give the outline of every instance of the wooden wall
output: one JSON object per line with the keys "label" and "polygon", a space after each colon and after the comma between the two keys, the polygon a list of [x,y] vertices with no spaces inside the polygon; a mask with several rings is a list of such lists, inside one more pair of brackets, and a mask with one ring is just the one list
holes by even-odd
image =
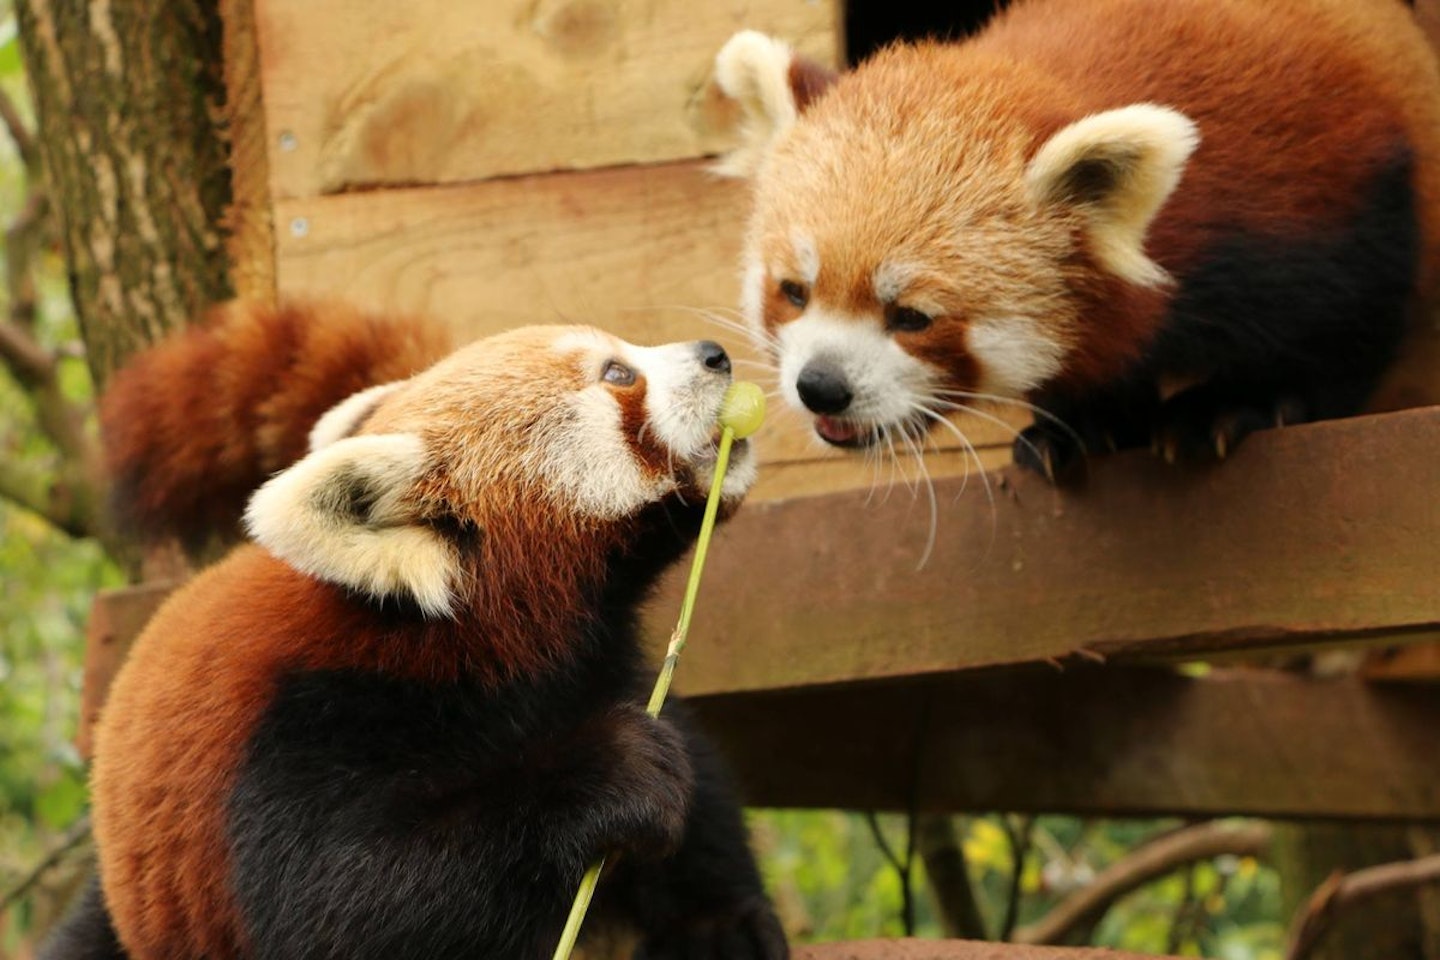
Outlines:
{"label": "wooden wall", "polygon": [[[739,246],[748,199],[744,184],[713,177],[705,159],[725,148],[734,116],[711,82],[713,55],[736,30],[750,27],[785,37],[812,58],[835,64],[842,54],[839,0],[732,0],[704,5],[655,0],[499,0],[427,4],[425,17],[389,0],[256,0],[254,8],[267,150],[262,188],[273,211],[273,286],[280,296],[336,296],[442,317],[467,337],[529,322],[591,321],[642,343],[705,337],[719,340],[741,359],[758,360],[741,334],[703,319],[702,311],[731,314],[738,300]],[[835,454],[813,439],[805,422],[775,405],[759,449],[767,464],[756,500],[868,484],[913,486],[914,466],[899,471]],[[986,467],[1008,460],[1009,427],[980,420],[965,425]],[[939,437],[926,465],[936,477],[964,472],[975,462],[949,437]],[[774,386],[764,370],[742,365],[739,374]]]}

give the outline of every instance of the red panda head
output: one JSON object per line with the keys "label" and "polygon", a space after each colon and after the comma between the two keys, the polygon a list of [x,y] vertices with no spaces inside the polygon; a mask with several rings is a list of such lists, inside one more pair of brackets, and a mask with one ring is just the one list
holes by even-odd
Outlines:
{"label": "red panda head", "polygon": [[[568,605],[575,595],[598,586],[607,560],[632,548],[647,510],[693,510],[703,504],[716,460],[716,419],[731,373],[725,351],[708,341],[641,348],[589,327],[531,327],[512,331],[472,344],[410,379],[365,390],[332,409],[313,427],[311,453],[258,489],[246,512],[247,529],[262,546],[302,572],[381,601],[391,598],[412,601],[429,617],[446,617],[482,605],[497,617],[549,604]],[[723,488],[724,506],[733,510],[755,476],[747,445],[738,444]],[[663,528],[688,531],[692,528],[667,516]]]}
{"label": "red panda head", "polygon": [[1088,115],[1076,96],[1015,62],[982,57],[959,45],[892,46],[820,92],[815,67],[802,68],[785,45],[748,31],[733,38],[717,57],[717,83],[743,106],[746,142],[721,163],[721,171],[754,178],[754,206],[746,242],[742,304],[747,319],[778,363],[780,386],[790,403],[815,415],[816,432],[831,444],[860,447],[891,435],[920,434],[960,397],[1021,398],[1084,362],[1088,341],[1109,336],[1108,353],[1130,357],[1142,348],[1139,330],[1087,330],[1086,298],[1107,280],[1120,287],[1153,288],[1165,284],[1167,275],[1142,249],[1146,228],[1174,188],[1197,141],[1194,123],[1172,110],[1144,103]]}

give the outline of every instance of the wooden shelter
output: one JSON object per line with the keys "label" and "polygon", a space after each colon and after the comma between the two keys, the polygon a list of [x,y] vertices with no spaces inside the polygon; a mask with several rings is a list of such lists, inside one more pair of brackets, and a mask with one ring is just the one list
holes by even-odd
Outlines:
{"label": "wooden shelter", "polygon": [[[1259,434],[1215,470],[1178,470],[1137,452],[1098,462],[1085,490],[1058,491],[1009,467],[1009,422],[965,421],[975,455],[945,444],[926,458],[939,504],[933,555],[917,570],[930,530],[930,506],[914,480],[865,463],[821,452],[799,419],[777,410],[762,437],[762,478],[747,508],[718,536],[679,688],[692,696],[758,805],[1147,814],[1251,814],[1440,821],[1440,667],[1431,651],[1440,623],[1440,407],[1440,332],[1413,346],[1372,416]],[[247,297],[344,296],[370,306],[425,312],[475,336],[527,321],[591,321],[639,342],[711,336],[751,359],[739,334],[703,321],[696,309],[725,313],[736,303],[746,188],[706,171],[733,117],[709,80],[713,53],[740,27],[773,32],[824,62],[842,59],[844,11],[834,0],[731,0],[703,5],[672,0],[415,0],[230,0],[227,71],[236,104],[234,273]],[[143,587],[107,597],[93,624],[86,711],[93,715],[116,663],[164,587]],[[1365,674],[1324,679],[1256,668],[1246,657],[1335,648],[1367,650]],[[952,957],[1052,956],[1048,952],[955,946]],[[654,606],[657,644],[667,633],[679,582]],[[1205,674],[1177,674],[1173,664],[1201,659],[1237,662]],[[1440,26],[1440,2],[1421,0],[1421,15]]]}

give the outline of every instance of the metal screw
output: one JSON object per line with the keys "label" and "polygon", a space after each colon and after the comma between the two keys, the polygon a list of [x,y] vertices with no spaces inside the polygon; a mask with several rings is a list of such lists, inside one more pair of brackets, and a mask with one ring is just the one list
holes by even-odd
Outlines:
{"label": "metal screw", "polygon": [[291,221],[290,228],[292,235],[297,238],[302,238],[308,235],[310,227],[309,218],[301,217],[296,217]]}
{"label": "metal screw", "polygon": [[279,148],[283,152],[292,152],[298,148],[298,139],[291,131],[284,131],[279,134],[278,141]]}

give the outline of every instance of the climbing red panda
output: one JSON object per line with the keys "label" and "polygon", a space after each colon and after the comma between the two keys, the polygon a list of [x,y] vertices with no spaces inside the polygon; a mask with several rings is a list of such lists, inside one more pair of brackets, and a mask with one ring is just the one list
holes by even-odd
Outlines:
{"label": "climbing red panda", "polygon": [[[727,353],[711,341],[641,348],[589,327],[532,327],[505,332],[465,347],[409,378],[381,385],[349,382],[404,368],[427,348],[396,354],[398,326],[341,310],[229,308],[210,326],[160,346],[134,369],[167,372],[163,378],[118,377],[104,398],[107,425],[138,415],[164,421],[164,444],[133,429],[112,434],[112,461],[130,472],[137,493],[155,475],[164,490],[207,462],[244,477],[261,445],[240,434],[264,421],[275,437],[308,435],[310,452],[266,481],[250,499],[243,520],[253,539],[182,586],[148,624],[114,683],[97,726],[91,787],[100,881],[50,946],[47,957],[202,958],[549,958],[585,867],[601,853],[614,854],[596,908],[638,927],[645,958],[712,956],[782,959],[788,951],[748,850],[739,809],[713,754],[676,707],[655,720],[642,707],[653,676],[643,665],[633,611],[655,580],[694,541],[716,457],[716,416],[731,377]],[[732,513],[755,476],[752,454],[739,442],[722,488],[722,513]],[[188,393],[184,408],[164,406],[165,391],[209,380],[214,394]],[[365,388],[315,420],[320,396],[341,386]],[[214,404],[238,419],[222,452]],[[277,356],[267,369],[261,349],[216,350],[215,343],[265,343]],[[180,520],[206,515],[189,491],[180,491]],[[353,347],[343,359],[289,353]],[[152,499],[145,516],[158,522],[163,504]],[[436,344],[436,335],[413,333],[409,343]]]}
{"label": "climbing red panda", "polygon": [[1440,74],[1425,38],[1400,0],[1018,0],[968,41],[894,44],[838,78],[756,32],[738,33],[717,56],[716,83],[743,106],[744,142],[722,162],[722,171],[753,178],[753,209],[745,242],[743,312],[777,363],[781,389],[829,444],[859,448],[896,435],[917,438],[949,411],[989,398],[1038,408],[1036,423],[1016,438],[1015,459],[1055,477],[1092,452],[1150,444],[1167,457],[1221,458],[1255,428],[1357,412],[1394,356],[1417,296],[1433,290],[1440,248]]}

